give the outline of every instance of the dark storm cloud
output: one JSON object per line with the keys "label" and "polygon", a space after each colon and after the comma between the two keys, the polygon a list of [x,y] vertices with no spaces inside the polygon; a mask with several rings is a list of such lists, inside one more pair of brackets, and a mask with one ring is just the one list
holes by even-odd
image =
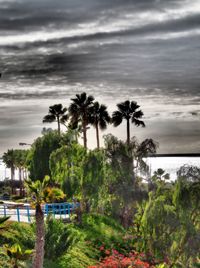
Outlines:
{"label": "dark storm cloud", "polygon": [[[106,27],[99,29],[91,33],[86,32],[82,33],[76,32],[71,36],[66,37],[52,36],[41,41],[40,37],[43,37],[43,32],[33,41],[29,41],[25,38],[18,44],[13,43],[1,46],[6,56],[6,51],[11,53],[16,52],[15,62],[18,64],[12,65],[12,58],[7,57],[2,64],[4,70],[6,70],[7,75],[31,78],[39,78],[53,74],[62,75],[64,72],[69,80],[99,80],[103,79],[111,81],[117,81],[129,86],[134,83],[135,87],[141,86],[146,87],[161,87],[177,94],[174,90],[176,88],[181,88],[179,93],[185,95],[184,89],[190,85],[191,91],[197,91],[199,84],[199,78],[195,75],[199,72],[198,58],[193,55],[198,48],[193,49],[193,45],[198,43],[191,41],[190,37],[178,37],[174,40],[168,39],[168,34],[177,33],[198,29],[200,24],[200,17],[197,11],[192,14],[186,13],[170,18],[167,14],[168,8],[172,9],[184,7],[184,1],[121,1],[117,0],[107,1],[93,1],[89,0],[85,1],[84,6],[80,0],[75,1],[38,1],[30,2],[24,1],[8,2],[8,7],[1,18],[5,22],[0,25],[5,29],[10,27],[17,31],[22,30],[20,27],[30,27],[30,30],[44,30],[44,35],[48,27],[57,28],[58,32],[69,25],[77,25],[81,22],[88,22],[92,21],[101,22],[108,20],[108,24],[119,20],[123,20],[123,16],[132,12],[136,15],[144,11],[149,11],[150,20],[148,24],[128,25],[125,29],[121,28],[111,28],[108,32]],[[165,40],[157,41],[145,40],[136,39],[139,37],[147,37],[155,34],[160,35],[165,34]],[[164,12],[165,19],[159,22],[152,21],[154,14],[150,12],[160,11]],[[41,55],[39,51],[40,48],[44,49],[61,50],[63,53],[48,52],[47,55]],[[67,48],[71,44],[80,46],[75,53]],[[142,74],[137,73],[137,66],[141,66]],[[116,39],[122,40],[121,44],[115,44]],[[102,41],[108,41],[111,43],[100,45]],[[85,47],[81,45],[82,41],[86,43]],[[192,63],[192,67],[183,63]],[[22,51],[25,55],[19,55]],[[124,69],[126,74],[122,75]],[[191,57],[187,55],[192,53]],[[190,47],[192,52],[189,51]]]}
{"label": "dark storm cloud", "polygon": [[0,93],[0,99],[20,100],[33,99],[41,99],[52,98],[57,97],[66,96],[66,93],[62,92],[58,90],[53,91],[52,89],[51,91],[39,92],[30,92],[32,93],[27,92],[11,93]]}
{"label": "dark storm cloud", "polygon": [[[135,14],[140,11],[165,11],[168,7],[173,8],[181,6],[185,1],[164,1],[166,0],[158,1],[154,0],[142,1],[127,1],[118,0],[102,1],[88,0],[83,2],[79,0],[73,1],[51,1],[13,1],[7,3],[7,8],[0,8],[0,30],[7,30],[18,31],[28,29],[36,29],[40,27],[48,27],[53,28],[59,26],[64,26],[66,27],[83,22],[87,22],[100,19],[103,21],[110,20],[111,17],[116,18],[122,16],[128,12]],[[166,22],[168,23],[162,22],[158,24],[154,24],[143,28],[141,34],[150,31],[169,30],[174,27],[175,30],[199,26],[199,17],[197,13],[195,16],[188,16],[188,18],[177,20],[177,24]],[[139,34],[140,26],[133,31],[134,32],[125,31],[120,34]],[[104,34],[100,34],[96,37],[102,38]]]}

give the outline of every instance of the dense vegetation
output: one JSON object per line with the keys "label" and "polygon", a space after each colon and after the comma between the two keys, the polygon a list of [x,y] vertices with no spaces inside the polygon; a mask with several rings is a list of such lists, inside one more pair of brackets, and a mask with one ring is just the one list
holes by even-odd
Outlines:
{"label": "dense vegetation", "polygon": [[[50,106],[49,114],[44,117],[45,122],[57,121],[58,125],[58,131],[47,131],[33,143],[30,150],[25,152],[21,150],[22,157],[20,159],[20,150],[10,150],[4,154],[4,161],[11,170],[15,167],[29,171],[29,180],[25,181],[28,188],[36,209],[36,222],[31,224],[13,223],[3,220],[0,229],[0,267],[32,267],[31,259],[33,255],[34,263],[40,249],[44,247],[44,267],[53,268],[106,267],[110,268],[125,267],[158,267],[162,268],[181,267],[200,267],[200,198],[200,171],[197,167],[183,166],[179,171],[175,182],[170,181],[169,175],[159,168],[151,177],[144,159],[149,154],[155,153],[158,145],[151,138],[140,142],[134,137],[130,138],[130,121],[137,126],[145,126],[141,119],[143,114],[137,103],[128,101],[118,104],[118,110],[110,117],[106,110],[106,106],[94,102],[94,98],[83,93],[74,98],[68,110],[60,105]],[[53,202],[66,199],[72,201],[78,201],[80,205],[71,219],[70,224],[48,217],[45,222],[41,206],[42,202]],[[108,123],[112,123],[117,127],[124,118],[127,123],[127,142],[122,141],[110,134],[104,136],[104,148],[100,148],[99,141],[99,129],[105,129]],[[96,128],[97,144],[97,149],[87,150],[87,127],[90,123]],[[83,131],[84,146],[79,145],[77,137]],[[60,124],[67,125],[66,133],[60,132]],[[42,244],[38,247],[41,237],[46,234]],[[19,194],[24,195],[23,187]],[[28,251],[35,248],[36,252]]]}

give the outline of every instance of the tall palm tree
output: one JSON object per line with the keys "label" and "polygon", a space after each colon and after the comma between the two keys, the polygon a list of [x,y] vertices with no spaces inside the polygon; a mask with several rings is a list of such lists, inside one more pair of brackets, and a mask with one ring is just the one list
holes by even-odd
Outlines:
{"label": "tall palm tree", "polygon": [[68,115],[66,114],[67,110],[67,108],[63,108],[62,104],[56,104],[54,105],[49,107],[49,112],[43,119],[43,123],[48,123],[57,122],[58,126],[58,133],[60,136],[60,126],[61,122],[63,125],[68,119]]}
{"label": "tall palm tree", "polygon": [[17,150],[13,151],[15,152],[15,165],[17,169],[18,167],[19,173],[20,189],[20,196],[24,195],[23,194],[23,190],[24,186],[23,188],[24,171],[26,168],[26,159],[28,154],[28,150]]}
{"label": "tall palm tree", "polygon": [[[32,197],[33,203],[35,207],[35,211],[36,231],[35,254],[33,262],[33,268],[43,268],[44,253],[45,235],[44,214],[43,210],[42,209],[42,203],[48,201],[49,201],[48,189],[50,184],[50,179],[47,175],[42,182],[38,180],[34,182],[30,180],[27,180],[26,182],[29,193]],[[59,188],[57,192],[56,190],[58,188],[54,188],[54,193],[56,193],[56,199],[58,200],[62,198],[63,198],[63,193]],[[52,191],[51,192],[50,191],[52,200],[54,198]]]}
{"label": "tall palm tree", "polygon": [[118,104],[117,103],[118,110],[113,112],[112,117],[112,121],[114,126],[116,127],[120,125],[124,118],[127,122],[127,143],[129,146],[130,142],[130,121],[137,126],[140,126],[145,127],[144,121],[140,120],[143,116],[143,112],[141,110],[137,110],[141,107],[136,103],[138,102],[132,101],[127,100]]}
{"label": "tall palm tree", "polygon": [[11,171],[11,182],[12,194],[14,194],[13,182],[15,178],[15,165],[16,157],[15,150],[11,149],[8,150],[8,151],[3,154],[3,161],[8,169],[9,167]]}
{"label": "tall palm tree", "polygon": [[87,127],[89,123],[89,116],[92,110],[93,103],[94,99],[94,97],[90,95],[88,97],[87,94],[84,92],[80,94],[76,94],[76,98],[71,99],[72,101],[72,102],[69,107],[69,112],[71,116],[72,125],[73,124],[78,124],[79,121],[81,121],[83,134],[84,143],[84,147],[87,148]]}
{"label": "tall palm tree", "polygon": [[97,102],[95,102],[93,106],[92,112],[90,116],[90,123],[95,127],[96,131],[97,145],[98,150],[100,146],[99,137],[99,127],[101,130],[105,130],[107,127],[107,125],[110,121],[110,117],[106,106],[102,104],[101,105]]}

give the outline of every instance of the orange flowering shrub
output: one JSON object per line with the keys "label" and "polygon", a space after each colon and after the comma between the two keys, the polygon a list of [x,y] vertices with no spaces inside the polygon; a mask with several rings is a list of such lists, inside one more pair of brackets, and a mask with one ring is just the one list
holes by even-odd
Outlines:
{"label": "orange flowering shrub", "polygon": [[[107,255],[98,265],[94,266],[90,266],[89,268],[152,268],[155,266],[152,266],[148,263],[146,261],[140,260],[142,259],[144,254],[141,254],[133,252],[129,253],[128,257],[118,252],[118,251],[114,249],[110,251],[109,250],[105,250],[105,254]],[[104,246],[100,246],[100,251],[102,251],[104,250]]]}

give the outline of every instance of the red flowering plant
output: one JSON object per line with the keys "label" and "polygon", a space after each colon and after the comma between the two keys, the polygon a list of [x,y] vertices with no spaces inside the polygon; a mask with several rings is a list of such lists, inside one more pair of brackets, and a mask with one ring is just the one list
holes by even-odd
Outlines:
{"label": "red flowering plant", "polygon": [[101,260],[99,264],[95,266],[91,266],[88,268],[151,268],[155,267],[151,265],[147,262],[142,259],[146,256],[143,253],[131,252],[127,255],[122,254],[120,253],[115,249],[110,250],[105,248],[103,244],[100,248],[100,252],[104,252],[105,257],[101,259]]}
{"label": "red flowering plant", "polygon": [[130,252],[134,250],[135,250],[134,243],[135,245],[135,237],[134,237],[131,235],[125,234],[122,238],[117,241],[113,240],[113,242],[110,241],[106,243],[106,240],[105,243],[99,242],[101,241],[96,241],[96,245],[95,247],[100,251],[100,255],[102,259],[103,258],[107,256],[111,253],[111,249],[117,250],[118,252],[123,254],[126,255]]}

